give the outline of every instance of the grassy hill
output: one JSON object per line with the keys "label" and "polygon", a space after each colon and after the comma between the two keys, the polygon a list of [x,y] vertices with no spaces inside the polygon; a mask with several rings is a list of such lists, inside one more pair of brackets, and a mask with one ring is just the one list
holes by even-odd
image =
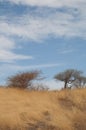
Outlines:
{"label": "grassy hill", "polygon": [[86,89],[67,90],[46,92],[37,92],[35,91],[31,92],[24,90],[10,89],[12,88],[7,89],[3,88],[0,88],[0,130],[86,130]]}

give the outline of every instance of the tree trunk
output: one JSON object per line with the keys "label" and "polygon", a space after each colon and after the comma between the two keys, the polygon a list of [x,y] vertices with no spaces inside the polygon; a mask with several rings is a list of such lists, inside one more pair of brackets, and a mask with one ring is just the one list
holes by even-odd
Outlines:
{"label": "tree trunk", "polygon": [[65,90],[67,87],[67,81],[65,81],[64,88]]}

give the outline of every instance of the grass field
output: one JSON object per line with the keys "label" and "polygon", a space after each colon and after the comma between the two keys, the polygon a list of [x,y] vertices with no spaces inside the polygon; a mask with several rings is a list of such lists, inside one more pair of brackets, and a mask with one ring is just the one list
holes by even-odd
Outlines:
{"label": "grass field", "polygon": [[20,90],[8,88],[0,88],[0,130],[86,130],[86,89],[66,90],[57,91],[53,91],[47,92],[48,91],[43,92],[39,91],[41,92],[34,91],[30,92],[26,90]]}

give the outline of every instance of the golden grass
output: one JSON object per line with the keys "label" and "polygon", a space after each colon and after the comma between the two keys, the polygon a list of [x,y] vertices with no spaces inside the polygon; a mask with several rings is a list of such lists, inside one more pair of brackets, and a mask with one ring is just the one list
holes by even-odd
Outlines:
{"label": "golden grass", "polygon": [[55,92],[53,91],[49,92],[45,91],[46,92],[39,91],[41,92],[33,91],[30,92],[26,90],[21,90],[9,88],[0,88],[0,130],[86,130],[86,89],[66,90],[59,91]]}

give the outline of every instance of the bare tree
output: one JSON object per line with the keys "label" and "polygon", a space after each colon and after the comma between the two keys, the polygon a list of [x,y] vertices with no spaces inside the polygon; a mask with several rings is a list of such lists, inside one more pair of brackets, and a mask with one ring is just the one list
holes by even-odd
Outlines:
{"label": "bare tree", "polygon": [[25,72],[19,73],[15,75],[8,78],[8,87],[12,87],[23,88],[23,89],[31,87],[32,81],[33,80],[34,80],[40,77],[40,71],[32,71],[30,72]]}
{"label": "bare tree", "polygon": [[75,82],[72,84],[76,87],[81,88],[86,87],[86,77],[84,76],[79,76]]}
{"label": "bare tree", "polygon": [[79,78],[77,77],[80,77],[82,73],[83,72],[76,70],[72,69],[68,69],[70,70],[67,70],[56,75],[55,76],[54,78],[57,80],[63,81],[64,83],[64,88],[67,88],[67,85],[70,84],[72,88],[72,86],[73,82]]}

